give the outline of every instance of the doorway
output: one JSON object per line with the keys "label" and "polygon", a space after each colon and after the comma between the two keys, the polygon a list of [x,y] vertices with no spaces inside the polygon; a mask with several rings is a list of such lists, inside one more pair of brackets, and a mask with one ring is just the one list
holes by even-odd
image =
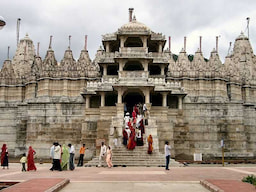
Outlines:
{"label": "doorway", "polygon": [[123,101],[126,105],[127,109],[127,112],[129,112],[131,116],[133,110],[133,106],[136,104],[140,103],[143,104],[144,102],[144,97],[143,93],[139,90],[137,91],[128,92],[128,93],[124,95],[123,100]]}

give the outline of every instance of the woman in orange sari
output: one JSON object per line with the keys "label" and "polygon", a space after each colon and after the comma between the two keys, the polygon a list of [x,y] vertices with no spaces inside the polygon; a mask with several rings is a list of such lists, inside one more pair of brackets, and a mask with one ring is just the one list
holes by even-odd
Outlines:
{"label": "woman in orange sari", "polygon": [[150,134],[147,139],[148,143],[148,154],[152,154],[153,148],[152,143],[153,145],[153,139],[151,134]]}
{"label": "woman in orange sari", "polygon": [[34,162],[34,156],[36,153],[34,149],[30,146],[29,147],[27,158],[27,171],[35,170],[36,171],[37,169]]}

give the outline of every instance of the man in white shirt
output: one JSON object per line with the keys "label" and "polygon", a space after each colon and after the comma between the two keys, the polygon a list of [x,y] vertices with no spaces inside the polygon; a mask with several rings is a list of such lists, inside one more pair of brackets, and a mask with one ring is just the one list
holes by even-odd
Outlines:
{"label": "man in white shirt", "polygon": [[72,172],[75,168],[74,164],[74,160],[75,150],[73,145],[69,144],[68,143],[70,157],[69,160],[69,167],[71,171],[72,169]]}
{"label": "man in white shirt", "polygon": [[169,163],[171,154],[170,149],[171,151],[171,148],[168,141],[166,141],[165,144],[165,150],[166,164],[166,168],[164,169],[169,170]]}
{"label": "man in white shirt", "polygon": [[52,155],[52,150],[51,153],[53,160],[53,165],[51,169],[50,169],[51,171],[56,170],[62,171],[60,163],[61,155],[61,149],[60,145],[56,142],[54,143],[53,154]]}
{"label": "man in white shirt", "polygon": [[103,161],[106,155],[106,149],[107,151],[106,146],[103,141],[101,144],[101,148],[99,158],[99,163],[98,167],[101,167],[102,163],[102,159]]}

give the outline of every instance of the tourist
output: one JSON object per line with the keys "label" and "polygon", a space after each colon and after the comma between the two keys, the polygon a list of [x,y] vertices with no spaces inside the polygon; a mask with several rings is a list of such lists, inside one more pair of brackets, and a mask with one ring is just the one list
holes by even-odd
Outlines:
{"label": "tourist", "polygon": [[22,172],[25,171],[26,173],[26,166],[27,158],[25,153],[23,153],[22,158],[21,156],[20,162],[22,165]]}
{"label": "tourist", "polygon": [[170,149],[171,151],[171,148],[168,141],[166,141],[165,144],[165,153],[166,161],[166,165],[165,169],[168,170],[169,170],[169,162],[171,154]]}
{"label": "tourist", "polygon": [[102,165],[102,161],[105,157],[106,153],[106,146],[103,141],[101,144],[101,147],[99,157],[99,163],[98,167],[101,167]]}
{"label": "tourist", "polygon": [[123,129],[123,145],[127,146],[128,134],[128,129],[129,131],[128,127],[127,125],[125,129]]}
{"label": "tourist", "polygon": [[130,121],[130,113],[128,112],[125,114],[124,121],[125,126],[128,126],[128,122]]}
{"label": "tourist", "polygon": [[68,170],[69,158],[69,151],[66,145],[64,143],[62,147],[61,163],[61,169],[64,170]]}
{"label": "tourist", "polygon": [[36,153],[34,149],[33,150],[32,146],[29,146],[29,148],[27,158],[27,171],[31,171],[32,170],[36,171],[37,169],[34,162],[34,156]]}
{"label": "tourist", "polygon": [[106,160],[108,167],[111,168],[113,166],[112,161],[112,150],[110,146],[108,146]]}
{"label": "tourist", "polygon": [[112,136],[113,134],[113,142],[116,148],[118,145],[118,139],[119,135],[118,131],[116,127],[114,127],[114,130]]}
{"label": "tourist", "polygon": [[134,149],[136,145],[135,138],[136,135],[135,130],[132,126],[130,126],[130,130],[131,132],[129,138],[128,144],[127,145],[127,149],[132,150]]}
{"label": "tourist", "polygon": [[50,169],[51,171],[56,170],[62,171],[60,163],[61,155],[61,149],[58,143],[56,141],[54,144],[54,148],[53,161],[53,165],[51,169]]}
{"label": "tourist", "polygon": [[136,129],[136,145],[139,146],[143,146],[143,138],[141,132],[141,130],[140,129]]}
{"label": "tourist", "polygon": [[132,121],[134,125],[135,124],[136,126],[136,122],[137,114],[135,110],[135,106],[132,113],[132,119],[133,117]]}
{"label": "tourist", "polygon": [[150,134],[147,139],[148,145],[148,154],[152,154],[153,148],[152,143],[153,145],[153,139],[151,134]]}
{"label": "tourist", "polygon": [[3,144],[1,154],[1,165],[3,168],[4,170],[5,168],[6,166],[8,170],[8,149],[6,144]]}
{"label": "tourist", "polygon": [[83,166],[83,163],[85,151],[85,144],[83,144],[80,149],[79,154],[80,154],[79,159],[77,166],[80,167],[78,166]]}
{"label": "tourist", "polygon": [[69,168],[72,172],[75,168],[74,163],[74,159],[75,151],[74,146],[70,144],[68,144],[69,150],[69,156],[70,154],[69,159]]}

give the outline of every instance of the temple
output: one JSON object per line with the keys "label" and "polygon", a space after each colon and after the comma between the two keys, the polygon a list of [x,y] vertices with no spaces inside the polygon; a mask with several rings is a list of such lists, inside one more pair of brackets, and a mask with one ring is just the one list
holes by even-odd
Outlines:
{"label": "temple", "polygon": [[27,34],[19,43],[15,55],[12,60],[8,59],[4,61],[0,74],[0,143],[7,143],[10,156],[20,156],[30,144],[37,152],[37,156],[41,158],[48,158],[50,145],[55,141],[62,143],[72,143],[78,148],[82,143],[86,143],[88,157],[93,158],[98,152],[98,146],[101,141],[111,144],[112,140],[111,132],[115,126],[121,135],[124,125],[124,104],[131,114],[133,105],[144,102],[149,110],[148,123],[145,127],[145,136],[152,135],[154,152],[163,153],[165,141],[169,141],[172,148],[172,157],[176,159],[193,159],[193,154],[202,154],[204,160],[221,158],[221,150],[220,141],[224,139],[225,147],[225,156],[229,158],[256,158],[256,121],[256,59],[248,38],[242,33],[235,39],[234,48],[226,57],[224,64],[220,61],[217,48],[213,49],[209,59],[204,58],[201,47],[192,56],[187,54],[185,45],[178,55],[173,54],[170,49],[164,49],[166,42],[165,36],[160,33],[153,32],[149,27],[137,21],[133,13],[133,9],[129,9],[129,21],[113,33],[102,35],[102,45],[97,52],[94,60],[90,59],[87,48],[87,40],[78,60],[74,59],[70,45],[65,52],[63,58],[59,63],[55,58],[51,37],[49,47],[43,59],[35,49],[33,42]]}

